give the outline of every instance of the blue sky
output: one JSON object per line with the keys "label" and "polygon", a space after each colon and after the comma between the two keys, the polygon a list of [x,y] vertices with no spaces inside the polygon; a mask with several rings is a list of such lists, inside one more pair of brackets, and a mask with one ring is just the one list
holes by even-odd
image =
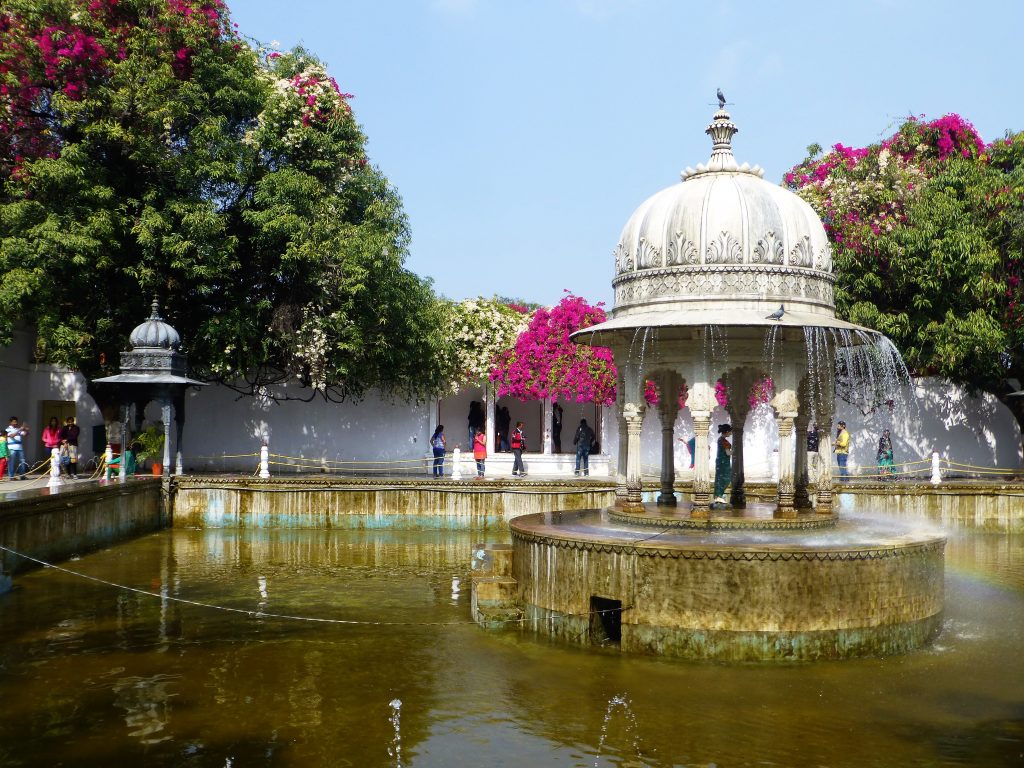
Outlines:
{"label": "blue sky", "polygon": [[629,214],[648,196],[678,181],[681,168],[708,160],[711,142],[703,132],[714,110],[716,86],[723,89],[740,132],[733,143],[738,161],[764,166],[767,179],[778,182],[812,142],[861,146],[889,134],[906,114],[940,115],[955,111],[972,121],[986,141],[1024,128],[1024,90],[1019,77],[1024,1],[1012,0],[985,3],[870,0],[859,2],[691,2],[664,0],[346,0],[228,0],[242,34],[287,48],[300,43],[324,60],[344,91],[354,93],[353,108],[369,139],[368,153],[401,193],[413,234],[408,268],[433,279],[438,292],[453,299],[496,293],[551,305],[568,289],[592,301],[611,303],[612,251]]}

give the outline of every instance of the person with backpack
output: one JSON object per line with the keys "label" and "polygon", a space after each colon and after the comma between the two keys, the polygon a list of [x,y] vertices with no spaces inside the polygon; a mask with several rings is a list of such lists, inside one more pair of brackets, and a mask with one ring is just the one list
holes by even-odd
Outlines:
{"label": "person with backpack", "polygon": [[514,458],[512,473],[513,477],[518,476],[525,476],[526,473],[522,458],[522,454],[526,447],[526,443],[523,428],[523,421],[518,421],[509,441]]}
{"label": "person with backpack", "polygon": [[439,424],[435,430],[430,440],[434,459],[432,470],[433,477],[444,477],[444,459],[446,451],[446,440],[444,434],[444,426]]}
{"label": "person with backpack", "polygon": [[580,424],[575,434],[573,442],[576,447],[576,462],[574,475],[578,476],[582,473],[583,476],[589,476],[589,456],[593,445],[596,439],[596,436],[593,430],[587,423],[586,419],[581,419]]}

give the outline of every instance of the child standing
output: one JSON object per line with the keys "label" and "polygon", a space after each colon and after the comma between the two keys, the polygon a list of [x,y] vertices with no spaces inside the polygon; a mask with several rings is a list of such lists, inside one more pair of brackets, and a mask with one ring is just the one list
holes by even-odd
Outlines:
{"label": "child standing", "polygon": [[7,480],[6,472],[8,461],[8,449],[6,433],[0,432],[0,481]]}
{"label": "child standing", "polygon": [[67,475],[73,479],[77,480],[78,476],[71,470],[78,462],[77,448],[67,438],[60,440],[60,444],[57,448],[57,462],[60,468],[60,475]]}

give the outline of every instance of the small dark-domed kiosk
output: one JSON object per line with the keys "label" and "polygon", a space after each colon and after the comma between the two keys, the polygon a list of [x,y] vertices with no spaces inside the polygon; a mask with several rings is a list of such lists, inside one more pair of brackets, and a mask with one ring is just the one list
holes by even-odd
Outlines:
{"label": "small dark-domed kiosk", "polygon": [[[141,430],[146,405],[153,400],[160,403],[164,433],[162,467],[165,477],[170,471],[170,423],[172,406],[176,427],[175,456],[176,475],[182,472],[182,439],[184,420],[184,393],[188,386],[206,386],[203,382],[188,377],[187,356],[180,351],[181,340],[177,331],[160,316],[158,299],[154,298],[150,317],[134,329],[130,335],[131,350],[120,353],[120,374],[93,380],[93,384],[117,386],[116,400],[121,404],[122,446],[128,445],[126,432],[128,423],[134,418],[136,433]],[[121,461],[120,472],[124,478],[126,464]]]}

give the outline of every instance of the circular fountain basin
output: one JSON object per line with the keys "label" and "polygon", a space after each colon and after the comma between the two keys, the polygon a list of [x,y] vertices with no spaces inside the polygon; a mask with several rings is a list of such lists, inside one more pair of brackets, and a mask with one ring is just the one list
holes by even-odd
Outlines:
{"label": "circular fountain basin", "polygon": [[704,529],[638,524],[608,509],[526,515],[510,521],[513,545],[512,570],[527,617],[536,631],[584,643],[618,643],[623,651],[715,660],[805,660],[902,653],[924,646],[940,632],[944,597],[944,536],[938,531],[875,518],[832,520],[828,529]]}
{"label": "circular fountain basin", "polygon": [[718,530],[813,530],[835,528],[839,516],[833,511],[822,514],[812,511],[802,512],[791,518],[775,517],[775,503],[748,503],[746,507],[741,509],[729,507],[722,508],[712,507],[709,518],[691,518],[689,503],[679,507],[662,507],[646,505],[643,512],[628,511],[618,508],[610,508],[607,513],[610,522],[654,528],[677,528],[701,531]]}

